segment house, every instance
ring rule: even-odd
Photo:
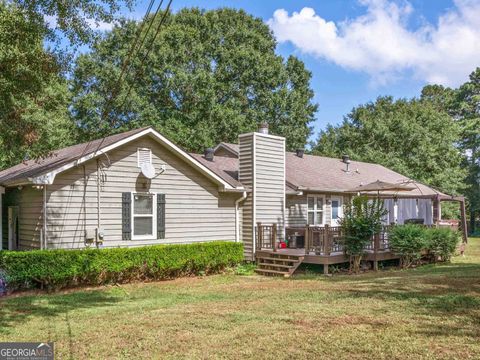
[[[318,250],[320,238],[331,238],[330,249],[339,250],[335,235],[344,204],[351,196],[344,191],[377,180],[415,184],[415,190],[405,193],[382,194],[388,213],[384,220],[385,224],[402,223],[409,218],[422,218],[426,224],[434,224],[441,220],[440,202],[446,200],[463,201],[416,182],[380,165],[304,154],[303,149],[293,153],[285,151],[285,138],[269,134],[264,126],[257,132],[240,135],[238,144],[222,143],[202,155],[188,153],[150,127],[138,129],[58,150],[45,159],[27,161],[0,172],[1,212],[1,246],[5,249],[40,249],[100,247],[122,247],[224,240],[244,242],[246,259],[252,260],[264,251],[275,251],[278,240],[289,238],[296,246],[297,255],[308,261],[309,257],[329,255]]]

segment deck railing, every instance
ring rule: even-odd
[[[343,228],[339,226],[332,226],[327,225],[323,226],[286,227],[286,234],[288,239],[289,235],[304,236],[304,242],[305,254],[312,254],[328,256],[335,254],[344,253],[344,248],[345,236]],[[263,224],[259,222],[255,226],[256,250],[267,249],[271,249],[277,252],[278,229],[276,224]],[[394,225],[382,225],[380,232],[374,235],[369,243],[365,246],[365,250],[375,252],[390,251],[388,235],[389,231]],[[422,225],[426,227],[431,227],[437,225]]]
[[[277,248],[276,244],[277,240],[277,224],[268,224],[268,225],[258,222],[255,228],[256,244],[256,250],[265,249],[273,249],[275,252]]]
[[[342,227],[325,225],[321,227],[316,227],[308,226],[305,230],[305,253],[308,254],[312,253],[319,255],[329,256],[333,253],[343,253],[344,249],[345,235]],[[381,231],[373,236],[370,243],[365,246],[365,250],[375,251],[373,252],[382,251],[389,251],[388,232],[391,225],[382,226]]]

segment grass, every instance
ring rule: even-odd
[[[451,264],[431,265],[411,270],[368,273],[356,276],[340,275],[329,278],[315,275],[298,276],[291,279],[270,278],[251,275],[248,268],[228,274],[145,284],[135,284],[71,291],[55,294],[26,295],[0,300],[0,341],[55,341],[58,359],[107,358],[222,358],[227,359],[250,358],[273,359],[304,358],[342,359],[480,359],[480,239],[471,239],[465,257],[455,257]]]

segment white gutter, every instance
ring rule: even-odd
[[[240,233],[239,214],[239,203],[245,200],[247,196],[247,192],[245,191],[243,191],[242,195],[243,196],[236,200],[235,201],[235,242],[240,242]]]

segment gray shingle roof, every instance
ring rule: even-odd
[[[286,152],[286,179],[288,192],[302,191],[341,192],[379,180],[394,183],[413,181],[408,178],[394,171],[377,164],[354,161],[350,162],[350,172],[345,172],[346,166],[340,159],[319,156],[305,155],[301,158],[295,154]],[[68,147],[54,151],[48,158],[36,160],[30,160],[0,172],[0,184],[7,185],[25,181],[29,178],[38,176],[61,167],[78,159],[82,156],[86,156],[124,139],[143,131],[148,128],[141,128],[89,142]],[[213,172],[226,182],[234,187],[243,186],[238,180],[238,158],[232,157],[215,156],[214,161],[209,161],[199,154],[189,154],[195,159]],[[398,195],[413,196],[432,196],[437,194],[445,195],[423,184],[412,182],[416,189],[407,193]],[[234,154],[239,152],[239,144],[220,143]]]
[[[238,158],[226,157],[215,156],[214,161],[206,160],[204,156],[199,154],[195,154],[191,153],[190,155],[223,179],[225,181],[234,187],[238,187],[243,185],[238,181]]]
[[[301,189],[308,190],[331,192],[341,192],[379,180],[392,183],[410,182],[417,189],[407,192],[398,193],[399,196],[419,196],[424,195],[428,196],[437,194],[444,195],[438,191],[423,184],[415,182],[407,177],[385,167],[381,165],[370,163],[354,161],[350,163],[349,172],[346,172],[346,164],[341,159],[310,155],[305,154],[302,159],[293,153],[286,153],[286,177],[288,182]]]
[[[0,184],[7,185],[14,182],[28,181],[28,178],[35,177],[53,170],[72,162],[84,156],[91,154],[128,137],[138,133],[148,128],[148,126],[99,139],[85,143],[79,144],[53,151],[50,156],[43,159],[29,160],[7,169],[0,172]]]
[[[438,191],[421,183],[415,182],[407,177],[378,164],[355,161],[351,161],[348,174],[346,171],[346,166],[341,159],[319,156],[305,154],[302,159],[294,153],[286,152],[286,172],[287,190],[294,193],[294,189],[305,190],[331,192],[341,192],[349,190],[358,186],[370,183],[379,180],[393,183],[410,182],[416,189],[411,191],[397,194],[400,196],[421,196],[446,195]],[[238,155],[239,151],[239,144],[234,144],[221,142],[222,145]],[[232,168],[234,165],[230,162],[228,167]],[[238,169],[238,162],[236,166]]]

